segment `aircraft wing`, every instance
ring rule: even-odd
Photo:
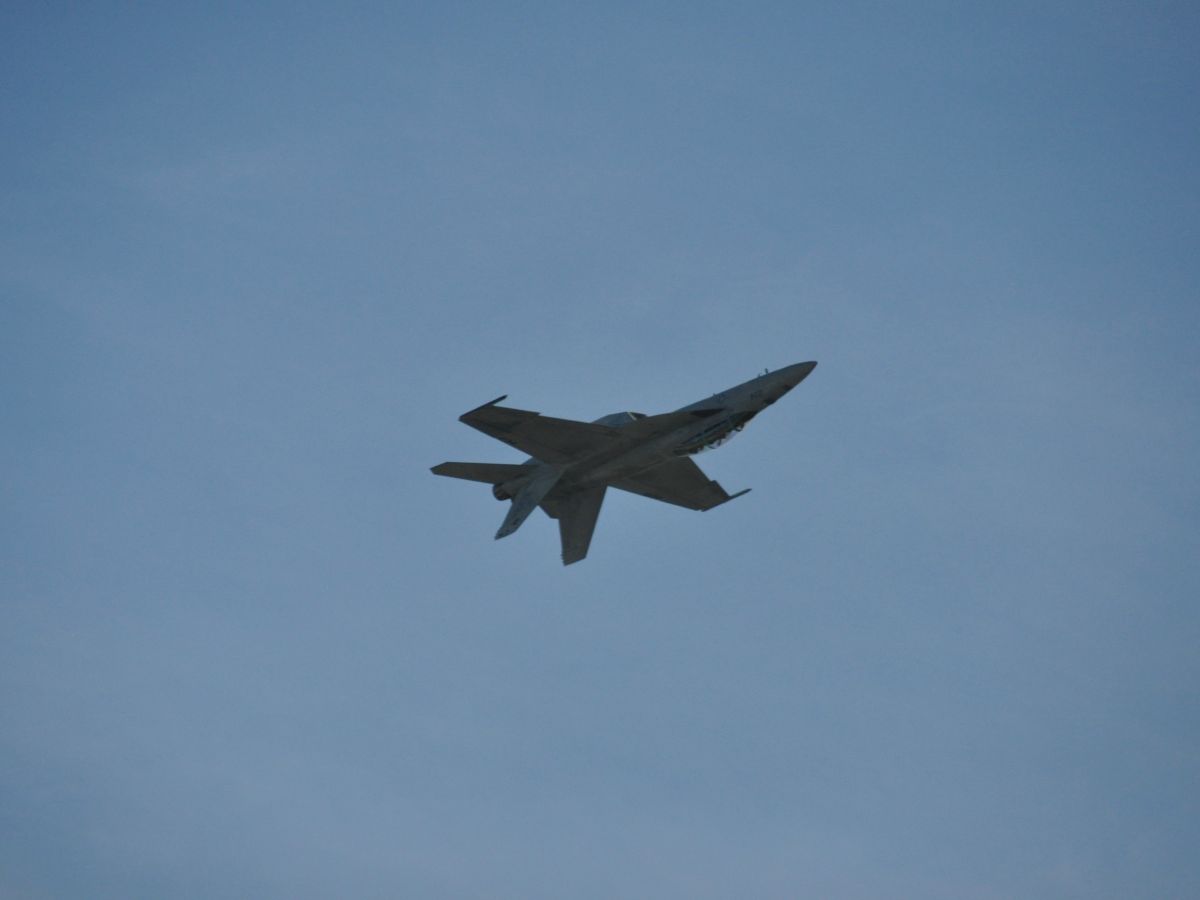
[[[561,464],[603,449],[621,439],[619,430],[602,425],[544,416],[536,412],[497,406],[504,396],[460,416],[460,421],[488,435],[525,452],[543,462]]]
[[[613,487],[664,502],[695,510],[707,510],[747,493],[748,489],[732,495],[728,494],[715,480],[710,480],[691,459],[680,457],[646,471],[634,477],[611,483]]]

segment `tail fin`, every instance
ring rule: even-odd
[[[605,484],[569,494],[566,498],[543,504],[543,508],[553,518],[558,519],[563,563],[569,565],[586,558],[606,491]]]
[[[431,468],[433,474],[492,484],[499,484],[529,473],[529,467],[523,465],[461,462],[445,462]]]
[[[499,539],[509,535],[516,531],[529,515],[542,501],[557,482],[561,475],[561,470],[545,465],[530,481],[521,488],[513,499],[511,507],[495,537]]]

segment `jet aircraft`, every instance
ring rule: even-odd
[[[818,364],[810,360],[768,373],[672,412],[652,416],[631,412],[613,413],[590,423],[544,416],[535,412],[499,406],[507,394],[461,415],[460,421],[531,456],[522,464],[445,462],[430,469],[434,474],[491,484],[497,500],[512,500],[496,539],[513,534],[537,506],[558,522],[564,566],[585,559],[605,494],[609,486],[694,510],[709,510],[748,492],[749,488],[730,495],[714,480],[710,480],[689,457],[724,443],[758,414],[800,383]]]

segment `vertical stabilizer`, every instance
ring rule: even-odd
[[[606,491],[606,485],[601,485],[571,494],[557,507],[563,565],[569,565],[586,558]]]
[[[553,487],[561,475],[561,471],[551,467],[546,467],[520,489],[513,499],[511,507],[495,537],[497,540],[514,533]]]
[[[433,474],[491,484],[498,484],[518,478],[528,473],[529,469],[526,465],[464,462],[445,462],[431,468]]]

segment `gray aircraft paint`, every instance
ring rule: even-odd
[[[547,417],[535,412],[498,406],[504,395],[462,415],[459,420],[532,455],[522,465],[446,462],[432,468],[435,474],[492,484],[496,499],[511,500],[511,506],[495,536],[496,540],[514,533],[537,506],[559,522],[564,565],[585,559],[607,487],[613,487],[691,509],[708,510],[747,493],[749,489],[730,495],[715,481],[708,479],[689,457],[720,445],[803,380],[816,368],[816,362],[803,362],[763,375],[669,413],[653,416],[629,412],[613,413],[590,423]]]

